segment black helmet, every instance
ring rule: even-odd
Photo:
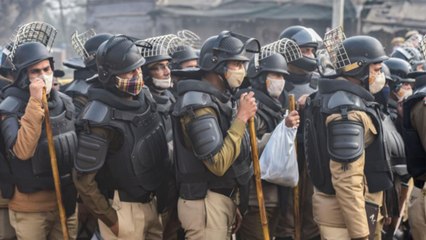
[[[392,78],[391,73],[387,65],[386,64],[382,64],[382,72],[384,73],[386,81],[393,81]]]
[[[94,36],[90,38],[84,43],[84,47],[87,52],[90,56],[86,59],[84,59],[84,63],[86,67],[87,68],[91,68],[96,71],[96,57],[95,55],[98,48],[101,44],[109,39],[109,38],[113,37],[113,35],[109,33],[102,33]]]
[[[190,46],[189,46],[181,45],[183,46],[179,46],[176,51],[173,52],[171,56],[172,57],[171,64],[171,69],[181,69],[181,68],[180,64],[186,61],[193,60],[197,60],[199,57],[195,49]]]
[[[13,57],[12,63],[14,67],[12,69],[12,74],[14,78],[14,84],[21,88],[25,88],[29,85],[29,81],[27,72],[27,68],[44,60],[49,60],[52,71],[54,66],[53,61],[53,57],[48,50],[44,45],[38,42],[27,42],[29,43],[24,43],[20,45],[16,48],[15,53]]]
[[[311,28],[307,28],[302,26],[294,26],[286,28],[280,35],[279,39],[287,38],[293,40],[301,48],[308,47],[315,48],[315,52],[321,44],[322,46],[322,40],[320,36]],[[317,59],[304,56],[301,58],[296,60],[289,63],[307,71],[312,72],[317,68]]]
[[[266,93],[266,87],[265,83],[266,81],[266,77],[269,72],[280,73],[284,75],[288,75],[287,66],[285,59],[281,54],[277,53],[273,53],[266,57],[256,61],[256,55],[251,58],[248,67],[247,72],[247,76],[249,79],[250,83],[253,88],[258,89]]]
[[[5,47],[1,53],[0,51],[1,56],[0,57],[0,75],[4,77],[6,77],[10,72],[12,68],[12,66],[8,57],[8,56],[7,52],[10,51],[11,45],[9,45]]]
[[[201,70],[206,71],[215,71],[220,73],[223,69],[218,69],[218,66],[224,66],[224,62],[231,60],[242,61],[246,62],[250,60],[245,56],[245,51],[254,52],[259,52],[260,48],[260,44],[256,39],[233,33],[229,31],[222,31],[219,35],[208,38],[203,44],[200,51],[199,60],[199,65]]]
[[[322,38],[311,28],[307,28],[303,26],[292,26],[287,28],[282,31],[279,37],[279,39],[287,38],[292,40],[297,43],[300,48],[305,47],[310,47],[315,48],[315,51],[322,43]]]
[[[425,61],[422,56],[420,52],[416,48],[412,47],[397,47],[391,55],[391,57],[398,58],[402,59],[408,62],[411,66],[413,70],[416,70],[418,65],[425,63]]]
[[[391,81],[389,81],[389,85],[391,89],[391,90],[396,91],[398,90],[402,83],[413,83],[416,81],[415,80],[412,75],[411,77],[412,69],[410,65],[407,61],[398,58],[394,58],[392,57],[387,60],[383,62],[383,66],[387,66],[389,69],[391,77]]]
[[[384,49],[381,43],[374,37],[366,36],[360,35],[362,36],[356,36],[350,37],[344,40],[342,44],[347,54],[347,60],[345,54],[337,54],[337,61],[341,63],[348,62],[348,59],[351,64],[344,67],[337,71],[343,76],[347,76],[354,77],[358,79],[363,81],[368,79],[369,71],[369,65],[373,63],[377,63],[382,62],[388,58],[385,53]]]
[[[126,36],[122,35],[117,35],[112,37],[107,41],[103,42],[99,47],[96,53],[96,63],[98,67],[99,80],[105,85],[111,82],[115,76],[124,73],[129,72],[137,68],[142,66],[145,62],[145,60],[142,56],[139,49],[135,44],[133,40]]]

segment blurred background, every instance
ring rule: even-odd
[[[76,55],[71,46],[70,38],[72,33],[76,30],[80,33],[92,28],[98,33],[104,32],[125,34],[143,39],[149,37],[164,34],[174,33],[182,29],[188,29],[199,35],[203,40],[226,29],[257,38],[263,44],[277,40],[281,31],[290,25],[302,25],[313,28],[321,36],[332,27],[343,25],[347,37],[359,34],[366,34],[379,38],[389,54],[392,50],[391,40],[397,37],[404,37],[406,33],[412,30],[416,30],[423,35],[426,31],[426,0],[390,0],[384,1],[368,0],[237,0],[60,0],[0,0],[0,47],[6,44],[13,32],[19,25],[33,21],[42,21],[50,23],[59,31],[54,44],[55,64],[57,68],[62,68],[62,61]]]

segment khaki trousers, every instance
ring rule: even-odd
[[[62,231],[59,214],[58,210],[46,212],[29,213],[25,212],[17,212],[10,209],[9,210],[10,223],[16,231],[16,235],[19,240],[56,240],[63,239]],[[77,212],[70,216],[67,220],[68,231],[70,239],[76,239],[78,222],[77,217]]]
[[[9,240],[16,239],[16,234],[14,228],[11,226],[9,218],[9,210],[6,208],[0,208],[0,239],[5,240]]]
[[[145,203],[121,202],[117,191],[114,192],[114,197],[111,201],[112,206],[117,212],[118,218],[119,232],[117,237],[102,221],[98,220],[100,232],[102,237],[107,240],[161,240],[163,228],[157,210],[157,206],[155,197],[151,202]]]
[[[413,239],[418,240],[426,240],[426,186],[422,189],[414,187],[411,194],[408,206],[408,214],[409,218],[408,218],[411,229],[411,233],[413,237]]]
[[[200,200],[186,200],[179,198],[178,203],[178,216],[183,228],[185,231],[185,240],[228,240],[231,238],[232,228],[235,218],[236,210],[236,206],[232,199],[221,194],[213,192],[209,190],[205,198]]]

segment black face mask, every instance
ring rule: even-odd
[[[374,95],[375,100],[380,104],[381,104],[386,107],[387,106],[390,94],[390,87],[387,85],[385,85],[382,89],[382,90],[375,94]]]

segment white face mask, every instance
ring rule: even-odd
[[[413,90],[411,89],[406,89],[400,88],[398,92],[397,91],[398,100],[401,101],[410,96],[413,94]]]
[[[234,88],[238,88],[242,83],[246,74],[246,71],[243,67],[237,70],[233,70],[227,69],[224,75],[230,87],[234,89]]]
[[[46,94],[50,94],[53,84],[53,73],[51,74],[41,75],[40,77],[45,83],[46,90]]]
[[[161,89],[167,89],[171,87],[171,77],[170,77],[166,79],[162,79],[152,78],[153,82],[153,84],[157,87]]]
[[[276,79],[268,78],[267,76],[266,81],[267,91],[271,97],[278,98],[281,94],[284,88],[285,84],[285,83],[284,79]]]
[[[386,81],[385,75],[383,72],[379,72],[376,74],[371,76],[370,74],[369,79],[369,89],[370,93],[375,94],[379,92],[385,85]]]

